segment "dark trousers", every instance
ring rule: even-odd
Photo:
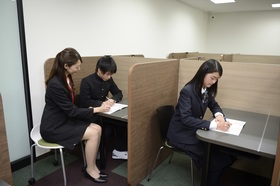
[[[226,168],[232,165],[236,158],[232,155],[230,155],[226,153],[224,153],[224,147],[219,146],[215,145],[211,145],[211,153],[209,165],[207,182],[207,186],[218,186],[219,184],[219,180],[225,168]],[[205,143],[201,141],[199,143],[195,144],[173,144],[171,141],[170,144],[175,147],[182,150],[192,157],[193,160],[197,169],[200,170],[204,167],[205,163],[205,157],[207,154],[206,143]]]
[[[118,151],[127,151],[127,127],[125,126],[113,126],[116,138],[115,145],[115,149]]]
[[[127,151],[127,126],[124,126],[120,124],[118,124],[118,121],[114,121],[114,124],[103,122],[103,126],[102,130],[104,130],[105,134],[105,142],[107,142],[112,138],[110,137],[115,136],[115,140],[114,147],[117,151]],[[91,118],[90,122],[96,123],[99,124],[101,123],[101,117],[97,115],[95,115]]]

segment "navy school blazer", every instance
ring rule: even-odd
[[[223,113],[221,108],[215,100],[215,98],[208,93],[208,102],[202,103],[201,95],[197,95],[195,92],[194,85],[192,84],[186,84],[180,92],[180,94],[177,105],[176,104],[175,112],[171,120],[167,136],[171,144],[195,144],[199,142],[199,140],[196,136],[196,132],[198,129],[209,130],[210,121],[206,120],[203,120],[204,115],[208,106],[209,110],[210,109],[214,116],[215,113],[219,112]]]

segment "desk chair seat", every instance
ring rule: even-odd
[[[156,159],[154,163],[152,171],[148,177],[147,181],[148,180],[149,182],[153,171],[155,168],[157,161],[162,149],[165,148],[172,150],[172,153],[170,157],[169,162],[170,163],[173,156],[173,153],[176,152],[186,155],[187,155],[186,153],[182,151],[171,146],[168,142],[167,134],[170,122],[174,112],[174,108],[173,105],[163,105],[165,106],[161,106],[156,109],[156,114],[158,121],[159,126],[161,134],[162,141],[162,145],[159,149],[157,154]],[[194,185],[194,178],[193,165],[193,161],[191,158],[191,173],[192,185]]]
[[[56,143],[51,143],[47,142],[43,139],[42,138],[40,132],[40,124],[38,124],[34,126],[30,133],[30,136],[34,143],[35,144],[31,145],[31,177],[28,182],[31,186],[32,185],[36,182],[34,175],[34,158],[33,158],[35,146],[46,149],[54,150],[55,152],[55,160],[53,163],[55,166],[58,165],[57,156],[57,152],[55,151],[59,150],[61,159],[62,173],[63,171],[64,186],[68,185],[67,184],[66,174],[65,169],[64,159],[63,152],[64,147]],[[83,156],[84,166],[84,167],[86,166],[85,159],[84,146],[84,142],[82,141],[81,143]]]

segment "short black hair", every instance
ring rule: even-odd
[[[117,72],[117,66],[114,60],[111,56],[104,56],[100,58],[97,62],[95,71],[97,72],[99,68],[102,72],[102,73],[111,72],[109,73],[113,74]]]

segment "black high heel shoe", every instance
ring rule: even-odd
[[[109,175],[105,173],[100,171],[100,173],[99,174],[101,178],[107,178],[108,176]]]
[[[107,180],[102,178],[101,176],[98,178],[94,178],[88,174],[89,173],[85,170],[84,174],[86,178],[87,178],[96,183],[106,183],[107,181]]]

